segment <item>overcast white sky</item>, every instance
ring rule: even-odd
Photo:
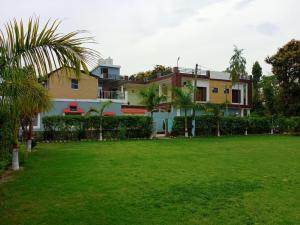
[[[262,64],[264,73],[270,73],[271,68],[263,62],[266,56],[274,54],[278,48],[293,38],[299,39],[300,35],[299,23],[300,19],[300,0],[149,0],[46,0],[2,0],[0,7],[0,27],[3,28],[3,24],[13,18],[22,18],[26,19],[32,16],[39,16],[41,20],[45,21],[50,18],[63,20],[61,32],[69,32],[75,30],[88,30],[99,44],[93,46],[104,58],[111,56],[115,63],[122,66],[122,75],[130,74],[150,69],[157,64],[175,67],[177,58],[181,56],[179,67],[194,67],[196,63],[212,70],[224,70],[228,65],[234,44],[244,49],[249,73],[255,60],[257,60]]]

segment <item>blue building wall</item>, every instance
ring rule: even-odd
[[[50,116],[63,115],[63,110],[66,108],[68,108],[70,103],[75,101],[53,101],[53,106],[51,110],[49,112],[41,114],[40,129],[34,129],[37,130],[43,130],[42,118],[46,116]],[[78,101],[78,107],[83,108],[84,110],[84,112],[88,112],[90,108],[94,107],[99,108],[100,108],[103,103],[104,102],[91,102],[85,101],[87,102],[82,102]],[[115,112],[117,116],[123,115],[123,113],[121,111],[121,103],[113,103],[105,109],[105,112]]]

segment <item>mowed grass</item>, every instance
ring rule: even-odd
[[[37,151],[31,154],[24,165],[24,170],[14,173],[11,181],[0,184],[0,224],[6,225],[17,224],[39,225],[46,224],[61,225],[66,224],[71,225],[80,224],[84,225],[107,224],[118,225],[151,224],[155,225],[162,224],[228,224],[232,225],[243,224],[300,224],[300,138],[288,136],[243,136],[237,137],[161,140],[145,141],[89,142],[46,144],[39,144]]]

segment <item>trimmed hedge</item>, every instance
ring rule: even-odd
[[[90,116],[86,117],[78,116],[49,116],[43,118],[43,127],[44,125],[43,138],[45,140],[70,140],[93,139],[98,139],[99,135],[100,117],[98,116]],[[102,127],[103,129],[103,139],[120,139],[143,138],[149,138],[151,133],[151,117],[127,116],[118,116],[116,117],[103,117]]]
[[[196,131],[195,129],[196,136],[208,136],[217,135],[217,121],[219,120],[220,131],[221,135],[241,135],[245,134],[246,129],[249,134],[266,134],[271,132],[272,126],[274,131],[274,132],[279,134],[288,133],[296,134],[300,133],[300,117],[290,117],[292,118],[278,117],[274,118],[268,117],[224,117],[218,118],[212,115],[205,115],[201,116],[197,116],[196,119]],[[177,136],[184,136],[184,117],[175,117],[173,124],[172,135]],[[188,126],[189,134],[191,134],[192,128],[192,118],[188,116]]]
[[[11,124],[9,120],[9,117],[6,112],[2,111],[0,111],[0,170],[4,167],[5,167],[8,161],[10,161],[11,156],[12,138],[12,129]]]

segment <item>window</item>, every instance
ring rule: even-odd
[[[79,89],[79,84],[78,79],[72,79],[71,82],[71,88],[74,89]]]
[[[207,88],[205,87],[197,87],[196,97],[196,101],[206,102],[207,100]]]
[[[224,89],[224,94],[229,94],[229,89],[227,88]]]
[[[37,114],[33,119],[32,123],[33,121],[33,128],[38,129],[40,128],[40,114]]]
[[[232,103],[241,103],[241,91],[239,90],[233,89],[232,92]]]
[[[218,93],[218,88],[213,88],[212,91],[212,93]]]

